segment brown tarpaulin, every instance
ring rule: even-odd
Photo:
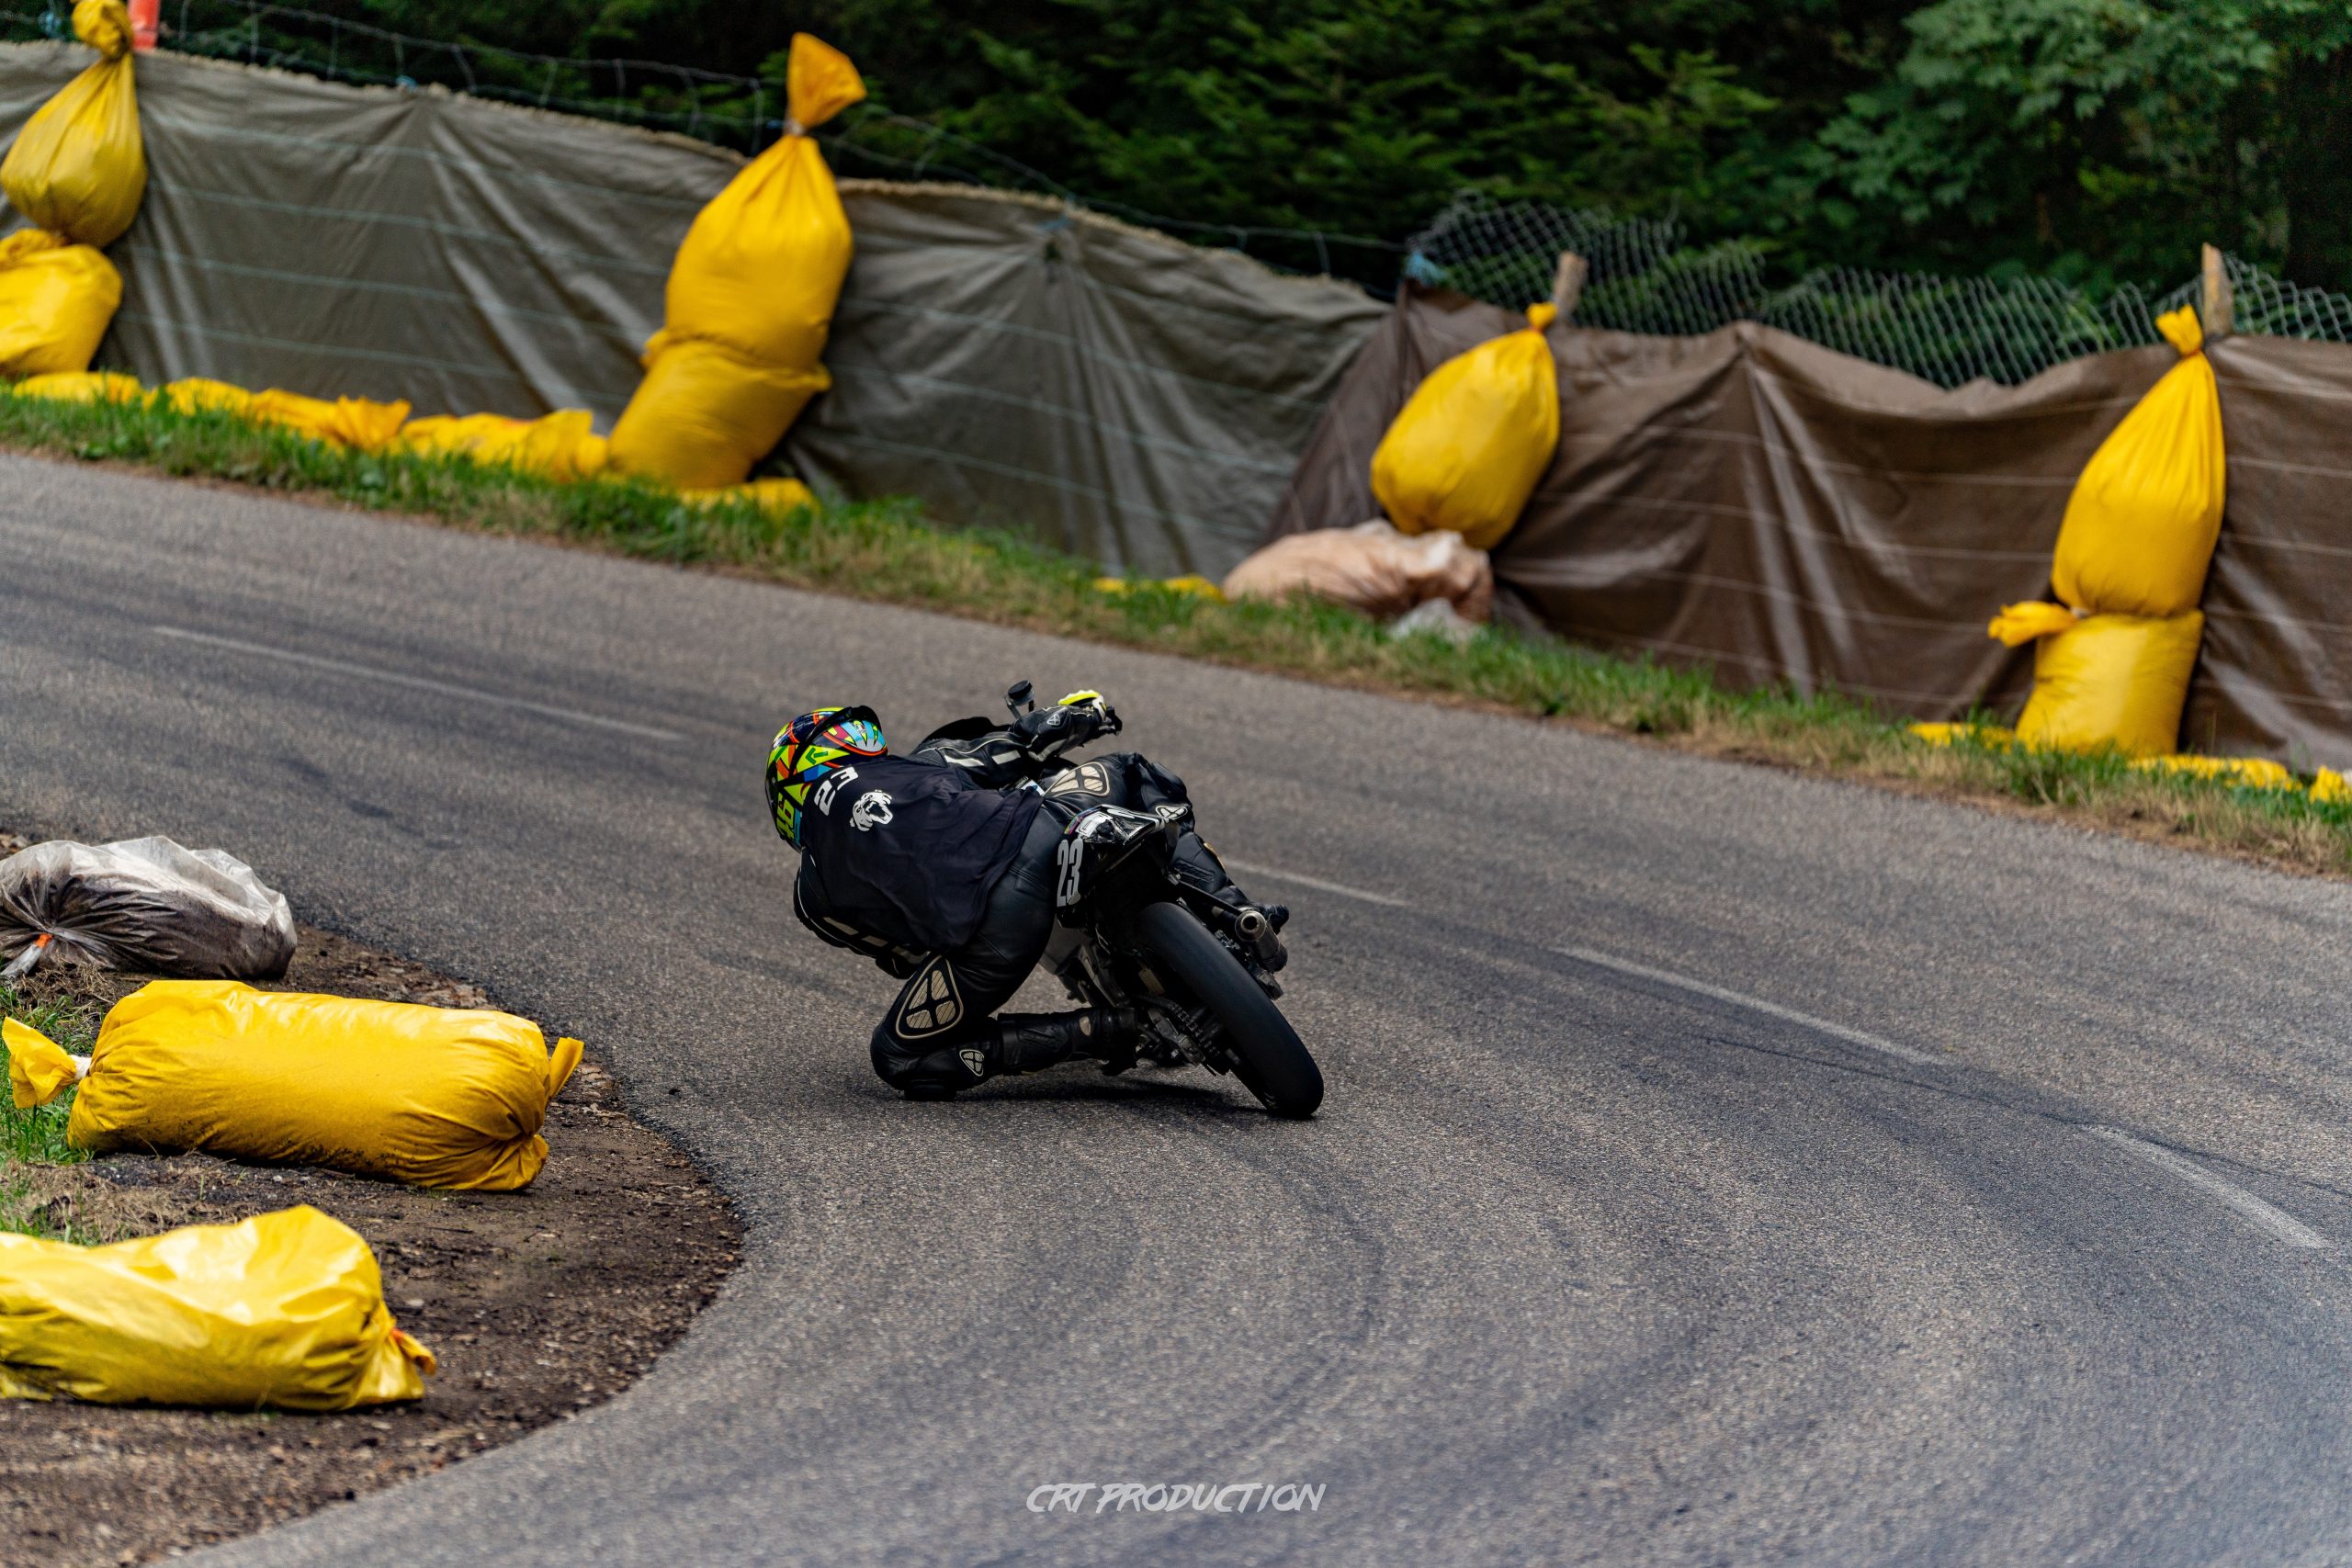
[[[940,517],[1036,536],[1113,570],[1221,575],[1249,552],[1317,415],[1385,309],[1351,285],[1278,275],[1240,254],[1202,249],[1030,197],[954,188],[843,182],[858,249],[826,356],[835,382],[787,436],[787,454],[807,477],[854,495],[915,493]]]
[[[1506,612],[1577,640],[1683,664],[1710,663],[1730,680],[1856,693],[1915,717],[1958,718],[1977,705],[2013,718],[2030,682],[2031,649],[2008,650],[1985,637],[1985,622],[2005,603],[2046,596],[2052,551],[2073,481],[2100,439],[2177,356],[2164,345],[2074,360],[2015,389],[1977,382],[1952,391],[1749,322],[1679,340],[1555,326],[1549,334],[1562,378],[1562,436],[1555,460],[1493,563]],[[2352,588],[2352,347],[2245,336],[2214,345],[2229,459],[2229,511],[2204,602],[2209,628],[2184,724],[2184,747],[2343,767],[2352,763],[2352,656],[2335,631]],[[1351,369],[1312,436],[1269,535],[1351,525],[1378,514],[1367,477],[1372,449],[1420,377],[1453,354],[1523,323],[1517,314],[1442,293],[1408,291]]]

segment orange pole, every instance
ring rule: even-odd
[[[159,31],[161,0],[128,0],[128,10],[132,26],[134,51],[150,51],[155,47]]]

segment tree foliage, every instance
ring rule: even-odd
[[[1817,134],[1811,155],[1814,221],[1860,247],[1940,265],[1979,267],[2012,261],[2131,277],[2177,274],[2200,239],[2287,265],[2308,281],[2343,285],[2348,261],[2340,235],[2347,190],[2341,168],[2318,180],[2307,166],[2343,123],[2334,98],[2338,62],[2351,36],[2346,6],[2295,0],[1939,0],[1908,17],[1909,48],[1887,80],[1859,94]]]
[[[1303,228],[1401,240],[1461,188],[1679,219],[1699,240],[1753,235],[1792,268],[1824,262],[1925,269],[2053,272],[2089,282],[2177,280],[2208,239],[2313,284],[2352,288],[2352,170],[2343,153],[2352,109],[2352,6],[2344,0],[1943,0],[1894,6],[1860,0],[808,0],[764,8],[704,0],[324,0],[338,14],[407,32],[568,56],[628,56],[779,76],[790,32],[810,29],[846,48],[867,73],[877,106],[945,127],[1104,202],[1207,224]]]

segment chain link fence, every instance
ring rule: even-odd
[[[1743,319],[1770,324],[1825,346],[1952,387],[1980,378],[2010,386],[2084,354],[2158,343],[2155,317],[2198,298],[2196,279],[2162,293],[2127,285],[2100,300],[2070,285],[2045,277],[1968,278],[1824,267],[1783,287],[1772,284],[1763,246],[1742,240],[1693,247],[1671,220],[1622,219],[1600,209],[1570,209],[1537,203],[1503,204],[1472,192],[1457,199],[1406,247],[1405,276],[1516,309],[1551,297],[1560,253],[1573,250],[1590,269],[1575,317],[1580,324],[1657,335],[1698,335]],[[2234,255],[2226,259],[2238,332],[2337,342],[2352,341],[2352,298],[2290,284]]]
[[[365,85],[406,87],[438,85],[480,96],[679,132],[751,152],[779,132],[785,100],[782,82],[635,59],[572,59],[421,38],[330,15],[254,0],[163,0],[160,47],[174,51],[239,62]],[[53,0],[38,10],[0,10],[0,37],[12,41],[71,38],[71,5]]]

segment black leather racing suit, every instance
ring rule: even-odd
[[[1145,809],[1189,800],[1182,779],[1135,752],[1090,759],[1037,785],[999,730],[975,739],[927,741],[909,757],[858,762],[861,776],[803,813],[803,865],[795,884],[795,914],[816,935],[836,946],[865,953],[904,984],[871,1038],[872,1065],[884,1081],[914,1096],[939,1099],[1003,1073],[1035,1071],[1082,1051],[1058,1015],[991,1017],[1028,977],[1052,934],[1055,855],[1063,827],[1084,808],[1105,804]],[[1188,829],[1176,850],[1180,874],[1209,895],[1238,905],[1246,901],[1208,847]],[[889,844],[894,829],[934,824],[901,851]],[[872,804],[878,777],[890,787],[881,806]]]

